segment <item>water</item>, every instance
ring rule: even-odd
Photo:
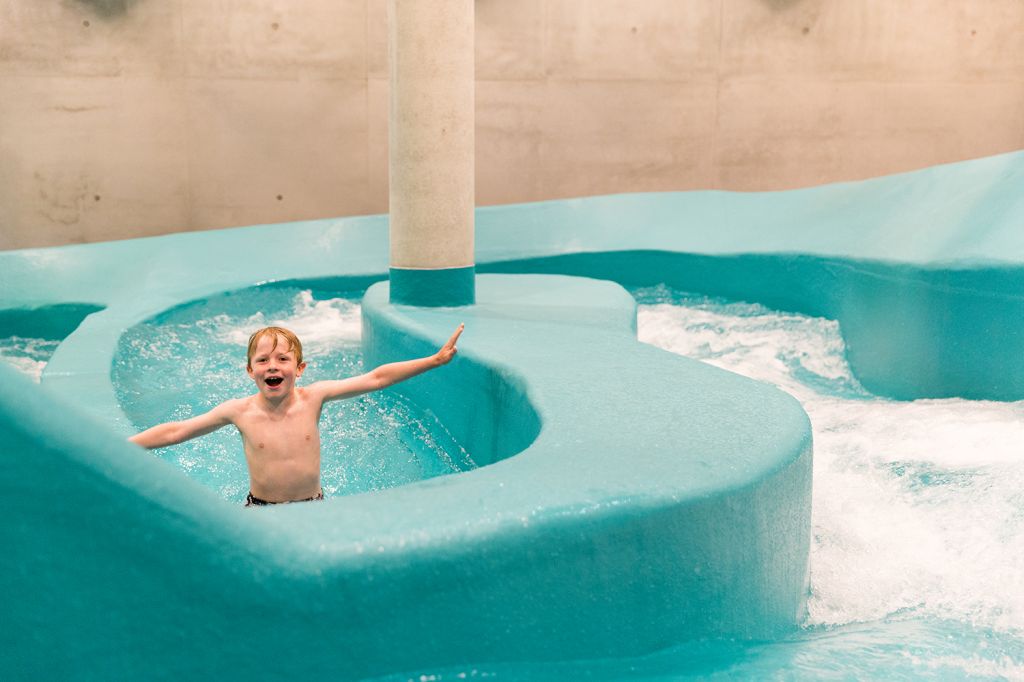
[[[640,300],[639,335],[642,341],[777,385],[799,399],[811,417],[815,446],[810,593],[807,620],[791,637],[770,642],[698,641],[633,659],[469,665],[388,676],[387,680],[443,681],[471,679],[501,680],[874,679],[1024,679],[1024,404],[931,399],[900,403],[870,395],[850,373],[836,322],[780,313],[754,305],[711,300],[659,287],[632,292]],[[358,295],[330,296],[295,290],[259,293],[262,314],[251,314],[253,301],[218,300],[185,308],[154,324],[136,328],[124,340],[133,359],[114,373],[127,411],[141,416],[140,426],[167,418],[181,418],[249,389],[244,371],[244,343],[252,328],[278,321],[300,333],[310,365],[302,381],[360,372]],[[441,426],[393,398],[363,398],[324,410],[325,486],[333,495],[366,490],[473,466],[468,455],[444,438]],[[240,500],[245,474],[238,436],[225,429],[200,441],[164,450],[164,454],[229,497]],[[2,357],[31,357],[33,363],[45,362],[44,345],[29,341],[0,346]],[[381,452],[402,452],[397,458],[382,457]],[[148,380],[131,379],[136,369]],[[328,455],[329,441],[339,450]]]
[[[361,323],[358,292],[319,292],[295,288],[274,288],[243,291],[184,306],[127,331],[119,343],[112,378],[122,407],[139,431],[160,422],[185,419],[206,411],[225,400],[252,394],[255,389],[246,372],[246,348],[250,333],[269,324],[292,329],[302,342],[307,367],[298,385],[364,373],[360,347]],[[393,390],[325,404],[321,419],[322,483],[326,496],[346,495],[396,486],[431,477],[476,468],[472,458],[432,416],[413,408]],[[154,452],[230,500],[243,501],[248,490],[248,476],[239,433],[231,426],[201,438]]]
[[[1024,403],[981,402],[952,399],[899,402],[873,397],[858,384],[845,362],[837,323],[828,320],[781,314],[748,304],[722,304],[657,289],[636,292],[645,304],[640,313],[640,339],[645,342],[774,384],[798,398],[811,418],[815,445],[811,598],[808,625],[827,626],[875,620],[906,611],[1024,635]]]
[[[771,642],[699,641],[633,659],[471,665],[388,676],[389,681],[443,682],[468,679],[509,680],[872,679],[1024,679],[1024,404],[946,400],[893,401],[870,395],[850,373],[837,323],[828,320],[775,312],[756,305],[718,301],[658,287],[633,291],[639,302],[639,339],[644,342],[776,385],[799,399],[811,417],[815,445],[810,588],[807,619],[791,637]]]
[[[7,363],[36,382],[40,382],[42,372],[48,361],[61,341],[49,339],[14,336],[0,337],[0,361]]]

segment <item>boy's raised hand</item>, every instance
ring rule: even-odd
[[[451,360],[457,352],[456,342],[463,331],[465,326],[464,324],[460,324],[450,338],[441,348],[436,355],[438,364],[443,365],[451,361]]]

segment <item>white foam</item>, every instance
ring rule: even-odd
[[[749,305],[696,302],[693,306],[659,305],[641,306],[638,319],[640,340],[782,387],[801,401],[811,418],[815,442],[810,624],[841,624],[878,619],[909,609],[1007,631],[1024,631],[1024,404],[949,400],[891,401],[867,395],[849,372],[837,324],[827,320],[772,312]]]
[[[0,360],[11,366],[37,383],[41,382],[41,375],[50,357],[58,345],[59,341],[47,339],[12,336],[0,338]]]
[[[358,343],[361,338],[361,307],[350,300],[342,298],[315,300],[311,291],[305,290],[296,294],[290,314],[269,319],[260,311],[240,322],[227,316],[216,316],[212,322],[217,325],[216,336],[220,341],[245,347],[252,332],[259,328],[267,326],[281,326],[294,332],[303,343],[304,352],[308,355],[327,350],[340,345],[348,346]]]
[[[12,366],[18,371],[27,376],[37,383],[41,382],[41,374],[47,363],[46,361],[39,361],[27,357],[9,356],[4,354],[0,354],[0,360]]]
[[[935,674],[943,674],[947,675],[956,674],[959,678],[961,670],[963,679],[1023,680],[1024,680],[1024,666],[1017,663],[1008,655],[1000,656],[996,659],[992,660],[978,656],[965,657],[961,656],[937,656],[928,658],[906,655],[922,668],[930,670]]]

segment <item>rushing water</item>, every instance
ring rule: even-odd
[[[113,380],[122,408],[140,430],[159,422],[184,419],[204,412],[225,400],[252,394],[255,389],[245,370],[248,336],[259,327],[274,325],[292,329],[302,342],[306,367],[299,386],[319,380],[343,378],[364,372],[360,348],[361,322],[358,292],[343,295],[292,288],[276,288],[244,291],[178,308],[158,318],[128,330],[121,339],[113,370]],[[452,439],[437,420],[411,406],[393,393],[386,392],[325,404],[320,424],[322,447],[322,483],[326,496],[344,495],[391,487],[443,474],[476,468],[471,456]],[[156,451],[159,456],[174,463],[227,498],[242,501],[248,489],[248,477],[239,434],[229,426],[205,437]]]
[[[837,323],[828,320],[779,313],[754,305],[718,302],[657,288],[633,292],[643,304],[638,320],[641,341],[779,386],[800,400],[811,419],[814,438],[811,586],[806,627],[809,640],[826,632],[834,639],[864,637],[877,643],[863,649],[867,675],[884,677],[885,667],[874,668],[872,650],[892,647],[907,674],[1024,678],[1024,404],[941,399],[900,402],[879,398],[866,392],[850,373]]]
[[[713,640],[691,642],[641,658],[551,663],[469,665],[386,677],[389,681],[442,682],[469,679],[510,680],[867,679],[1024,679],[1024,403],[977,402],[954,399],[899,402],[872,396],[851,375],[837,323],[825,319],[779,313],[756,305],[716,301],[659,287],[633,291],[640,304],[638,327],[641,341],[779,386],[799,399],[810,416],[814,434],[813,529],[808,617],[796,633],[782,640],[756,643]]]
[[[875,620],[906,610],[1009,632],[1024,632],[1024,403],[981,402],[952,399],[899,402],[874,397],[859,386],[843,359],[843,344],[836,323],[824,319],[782,314],[746,304],[716,304],[695,298],[675,298],[664,290],[639,292],[649,302],[640,313],[640,340],[776,385],[798,398],[811,418],[814,436],[812,587],[808,623],[822,626]]]
[[[44,368],[60,342],[55,340],[40,338],[33,338],[17,336],[0,337],[0,360],[9,364],[38,383]]]
[[[898,402],[869,395],[849,372],[837,324],[827,320],[774,312],[755,305],[710,300],[658,287],[633,292],[640,301],[639,334],[641,341],[779,386],[799,399],[811,417],[815,444],[810,595],[807,621],[790,637],[772,642],[696,641],[636,659],[471,665],[390,676],[386,679],[437,682],[468,679],[515,680],[848,679],[1024,679],[1024,403],[977,402],[953,399]],[[318,296],[309,291],[281,290],[259,293],[258,302],[237,297],[188,306],[131,331],[124,337],[114,377],[125,409],[141,427],[164,419],[185,417],[251,389],[244,371],[245,340],[253,328],[276,322],[295,330],[304,341],[309,367],[303,381],[361,372],[358,296]],[[472,467],[472,461],[436,422],[391,396],[375,396],[337,403],[324,413],[324,482],[331,495],[368,490]],[[225,429],[202,440],[163,450],[163,455],[233,500],[244,494],[245,472],[238,436]],[[17,340],[0,347],[0,355],[36,375],[52,348]]]

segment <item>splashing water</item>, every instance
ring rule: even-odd
[[[953,399],[900,402],[873,397],[860,386],[844,361],[844,345],[835,321],[779,313],[750,304],[723,304],[699,298],[680,298],[661,288],[636,292],[643,304],[639,313],[640,340],[778,386],[798,398],[811,418],[814,438],[813,531],[809,625],[833,625],[877,620],[907,610],[1024,636],[1024,423],[1024,403],[981,402]]]
[[[811,578],[807,620],[793,636],[770,642],[707,640],[686,643],[644,657],[610,660],[471,665],[388,676],[390,682],[427,679],[439,682],[468,679],[513,680],[865,679],[1024,679],[1024,425],[1024,404],[949,400],[892,401],[869,394],[850,372],[837,322],[773,311],[758,305],[712,300],[659,286],[632,291],[640,303],[637,332],[641,341],[778,386],[798,398],[811,418],[814,440]]]
[[[41,338],[32,338],[16,336],[0,337],[0,361],[7,363],[39,384],[44,369],[49,359],[55,351],[61,341]]]
[[[185,419],[206,411],[225,400],[250,394],[255,390],[246,372],[246,346],[251,333],[262,326],[284,326],[298,334],[307,366],[299,385],[362,374],[360,292],[330,293],[282,288],[239,292],[181,307],[127,331],[120,341],[112,376],[122,408],[140,430],[158,422]],[[434,418],[416,411],[396,393],[385,392],[329,403],[324,408],[320,424],[322,448],[322,484],[327,496],[346,495],[400,485],[430,477],[476,468],[471,457]],[[248,490],[248,476],[239,435],[230,426],[205,437],[156,451],[163,459],[173,462],[229,499],[241,501]]]

